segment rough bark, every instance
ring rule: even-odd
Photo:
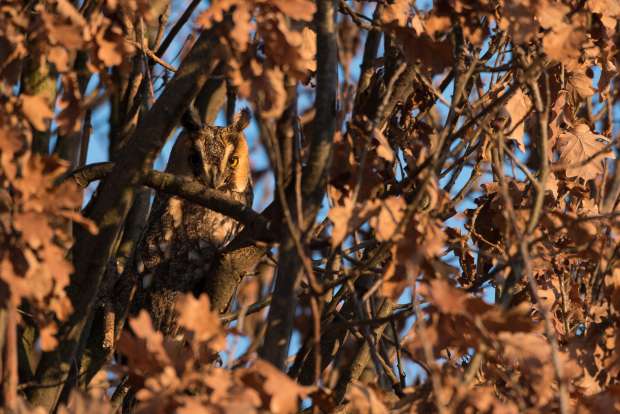
[[[297,216],[297,221],[302,221],[311,225],[314,221],[325,194],[327,174],[331,159],[333,139],[336,128],[337,67],[338,63],[336,29],[335,30],[336,2],[332,0],[317,0],[317,11],[315,15],[315,24],[317,32],[317,80],[315,104],[314,135],[311,142],[309,159],[302,175],[302,198],[305,202],[302,207],[303,219]],[[259,353],[262,357],[284,371],[290,340],[292,334],[294,317],[297,300],[295,291],[302,274],[302,259],[293,239],[295,235],[285,232],[280,245],[280,258],[273,298],[268,317],[265,341]]]

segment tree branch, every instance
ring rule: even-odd
[[[325,194],[327,176],[332,156],[333,137],[336,130],[336,100],[338,84],[337,71],[338,64],[336,27],[335,22],[337,4],[335,0],[317,0],[317,11],[315,15],[315,21],[317,33],[317,86],[315,104],[314,135],[310,147],[309,159],[302,173],[302,189],[303,199],[308,201],[302,206],[303,220],[308,228],[312,226]],[[290,232],[285,235],[281,244],[281,256],[271,306],[269,311],[265,341],[258,354],[282,370],[284,370],[290,339],[292,334],[295,311],[297,300],[295,291],[302,273],[303,260],[295,246],[293,236]],[[293,184],[290,189],[295,190]],[[298,223],[302,219],[297,217]]]
[[[316,115],[313,124],[319,127],[314,128],[314,134],[311,144],[308,162],[303,172],[303,195],[313,195],[308,206],[314,207],[322,201],[325,187],[325,180],[331,159],[333,137],[336,130],[336,102],[338,83],[337,67],[338,63],[337,50],[337,37],[335,24],[336,6],[335,0],[317,0],[317,11],[315,17],[315,21],[317,32],[317,80],[315,104]]]
[[[268,241],[273,241],[273,232],[270,228],[270,223],[262,215],[251,208],[233,199],[221,191],[208,188],[198,181],[188,178],[176,176],[172,174],[153,170],[148,170],[138,183],[170,195],[180,197],[235,219],[251,230],[257,240]],[[69,175],[81,186],[86,187],[90,182],[106,178],[114,170],[114,162],[103,162],[89,165],[73,172]]]

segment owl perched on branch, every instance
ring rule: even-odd
[[[138,249],[136,259],[136,270],[142,283],[141,303],[149,312],[156,328],[166,335],[173,336],[177,334],[175,305],[178,294],[197,291],[202,287],[219,251],[236,236],[241,229],[241,225],[233,219],[181,198],[173,196],[157,200],[149,220],[148,226]],[[246,205],[251,205],[253,196],[248,146],[242,130],[249,124],[250,115],[248,110],[243,110],[228,127],[203,126],[197,121],[197,117],[190,112],[184,116],[183,123],[190,142],[187,160],[191,176],[207,187],[225,192],[234,199]]]

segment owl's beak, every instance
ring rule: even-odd
[[[225,178],[225,174],[219,174],[219,176],[218,176],[214,186],[215,189],[218,189],[224,185],[226,177]]]
[[[204,183],[207,187],[212,188],[214,189],[218,187],[219,175],[219,171],[217,166],[208,166],[203,169],[204,173],[204,179],[205,183]]]
[[[226,181],[226,174],[222,173],[217,166],[210,166],[206,168],[205,174],[206,176],[205,183],[209,188],[218,189],[224,185]]]

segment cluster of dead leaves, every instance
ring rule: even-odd
[[[425,269],[433,273],[434,264],[438,258],[444,254],[444,246],[447,240],[442,222],[429,213],[442,210],[445,197],[434,179],[427,179],[417,190],[423,194],[420,204],[425,207],[414,213],[409,207],[406,198],[403,194],[389,195],[390,183],[397,183],[392,166],[396,159],[394,151],[383,134],[375,129],[372,134],[373,149],[366,154],[363,164],[359,160],[365,155],[359,154],[351,136],[339,137],[336,144],[336,160],[333,167],[328,193],[332,206],[328,213],[328,217],[333,226],[330,239],[332,247],[339,248],[357,232],[371,230],[373,239],[381,243],[391,243],[390,254],[391,259],[385,263],[381,287],[381,291],[384,295],[394,299],[398,298],[405,288],[411,285],[411,281]]]
[[[218,314],[210,310],[208,297],[204,295],[197,299],[189,293],[178,303],[179,323],[183,333],[177,338],[164,337],[160,332],[154,330],[149,315],[144,311],[129,322],[132,334],[125,332],[119,342],[118,351],[127,357],[127,364],[118,368],[119,374],[128,374],[138,401],[136,413],[167,413],[171,412],[188,413],[216,412],[229,413],[245,412],[249,413],[265,411],[284,414],[297,412],[300,400],[307,397],[313,388],[301,386],[267,362],[256,359],[249,355],[234,362],[241,367],[233,370],[217,367],[218,352],[225,350],[227,331],[221,326]]]
[[[610,141],[605,135],[595,133],[585,120],[580,119],[575,116],[575,103],[580,101],[574,97],[570,100],[571,95],[567,89],[559,92],[552,109],[553,118],[550,125],[552,134],[550,141],[557,151],[559,158],[556,162],[561,165],[567,177],[578,177],[587,181],[601,176],[604,172],[605,158],[615,159],[615,155],[611,148]],[[588,94],[579,94],[582,100],[588,97]],[[577,94],[579,89],[574,87],[570,89]]]
[[[455,412],[517,413],[532,410],[539,412],[555,412],[559,410],[558,394],[560,380],[568,390],[571,406],[579,413],[602,412],[614,412],[620,401],[620,392],[613,383],[619,369],[618,350],[613,326],[617,316],[610,321],[596,323],[586,335],[574,337],[567,347],[554,351],[543,328],[542,318],[531,302],[524,302],[507,310],[497,305],[491,305],[444,280],[435,280],[420,285],[417,292],[426,305],[404,342],[412,360],[424,368],[429,378],[427,386],[412,387],[408,398],[396,401],[386,392],[367,385],[352,384],[349,396],[353,409],[363,413],[376,412],[408,412],[421,413],[430,411],[439,403]],[[616,282],[606,286],[617,290]]]
[[[600,65],[613,71],[615,67],[612,56],[607,52],[612,45],[611,39],[615,30],[616,20],[620,15],[620,11],[616,2],[605,0],[595,0],[584,2],[584,7],[575,7],[573,2],[547,0],[541,1],[519,0],[512,0],[504,2],[499,23],[501,28],[509,33],[516,44],[526,44],[530,42],[540,42],[544,51],[551,60],[562,63],[570,68],[578,68],[583,60],[595,58]]]
[[[523,403],[544,411],[557,411],[558,380],[565,383],[577,412],[598,412],[604,407],[618,406],[620,395],[612,384],[619,367],[615,335],[609,324],[615,324],[618,310],[595,310],[597,322],[584,334],[564,331],[564,324],[554,317],[554,333],[562,344],[569,343],[554,352],[543,327],[542,317],[536,306],[545,306],[551,315],[560,314],[560,308],[574,309],[579,307],[579,294],[575,291],[566,292],[570,305],[562,304],[561,289],[572,289],[574,285],[562,288],[558,285],[545,287],[543,279],[539,279],[539,296],[542,302],[535,306],[525,301],[507,311],[496,305],[489,305],[481,300],[440,281],[433,281],[428,287],[423,286],[420,293],[428,298],[431,305],[427,310],[426,339],[431,337],[435,356],[440,357],[447,349],[450,358],[441,369],[442,375],[461,376],[461,382],[443,378],[453,385],[452,398],[464,398],[456,405],[471,404],[477,409],[484,411],[491,405],[502,412],[518,412],[523,410]],[[474,385],[478,387],[492,387],[494,392],[477,401],[468,390]],[[415,338],[410,341],[410,349],[424,362],[423,344]],[[583,320],[585,314],[563,315],[573,320]],[[465,356],[473,349],[481,356],[480,360]],[[607,281],[606,288],[617,289],[615,282]],[[476,370],[476,376],[472,378],[467,376],[468,371]],[[558,359],[559,369],[554,366],[553,357]],[[578,327],[569,321],[569,326]],[[549,300],[546,294],[554,299]]]
[[[451,286],[445,281],[436,280],[427,285],[420,285],[419,293],[426,298],[430,306],[424,312],[424,323],[417,327],[407,345],[416,359],[427,365],[426,347],[431,347],[434,359],[446,354],[450,357],[442,366],[437,368],[441,372],[445,402],[463,408],[467,406],[484,411],[486,406],[491,406],[511,412],[517,412],[517,404],[511,401],[511,393],[520,390],[527,395],[536,396],[535,406],[542,408],[551,402],[557,391],[548,385],[554,382],[554,369],[548,362],[551,357],[551,346],[543,335],[541,324],[537,324],[531,314],[529,306],[525,304],[504,311],[498,306],[488,304],[481,299]],[[472,385],[494,385],[496,394],[477,401],[467,391]],[[576,376],[577,366],[570,365],[566,356],[561,354],[562,362],[565,366],[565,375]],[[458,381],[458,372],[462,369],[462,375],[474,363],[481,364],[470,369],[476,370],[474,379],[463,375]],[[467,354],[473,348],[483,361],[472,361]]]
[[[389,260],[381,262],[378,292],[392,299],[399,298],[408,287],[422,304],[405,343],[411,359],[425,369],[428,380],[395,403],[391,393],[367,384],[350,386],[351,407],[360,412],[387,412],[407,407],[413,412],[427,412],[441,404],[456,412],[491,412],[558,411],[560,387],[565,389],[574,412],[615,412],[620,403],[617,380],[619,366],[617,336],[618,281],[614,268],[617,224],[602,217],[596,192],[614,156],[610,127],[601,133],[601,123],[584,118],[584,107],[597,92],[604,98],[614,74],[616,47],[613,40],[619,14],[615,2],[587,1],[580,6],[564,1],[436,2],[431,10],[418,15],[407,0],[386,4],[380,22],[409,62],[435,75],[452,66],[453,45],[446,35],[458,20],[465,40],[475,46],[478,32],[467,24],[474,18],[496,21],[511,37],[512,46],[547,55],[542,67],[550,73],[550,86],[544,84],[542,75],[537,84],[549,103],[548,158],[551,168],[541,189],[510,175],[483,185],[475,207],[465,213],[465,232],[446,226],[441,217],[447,198],[431,180],[425,182],[431,213],[420,208],[407,215],[422,179],[407,183],[407,174],[425,162],[439,132],[417,120],[415,131],[388,129],[357,134],[354,118],[348,134],[337,136],[329,192],[332,247],[346,247],[350,241],[368,238],[391,246]],[[506,103],[496,111],[493,129],[516,143],[521,153],[535,154],[539,131],[532,88],[522,83],[512,89]],[[478,292],[485,284],[494,287],[497,297],[494,305],[466,291]],[[529,234],[538,191],[544,191],[540,220]],[[450,250],[461,264],[457,271],[440,259]],[[399,149],[408,168],[398,180],[391,168],[401,163]],[[528,236],[528,256],[523,257],[518,242]],[[602,67],[601,80],[594,86],[593,67]],[[500,96],[508,90],[504,83],[491,97]],[[360,140],[369,143],[367,152],[358,151]],[[537,160],[528,160],[524,168],[537,168]],[[482,163],[492,163],[491,157],[481,154]],[[535,284],[526,276],[526,264]],[[552,331],[544,329],[548,317]],[[482,25],[482,39],[488,34]]]
[[[608,328],[618,321],[615,272],[607,261],[617,242],[616,223],[600,218],[601,211],[592,190],[605,171],[605,158],[615,158],[606,136],[595,133],[587,121],[578,117],[576,109],[591,92],[579,93],[580,87],[573,87],[573,98],[567,90],[556,91],[549,128],[550,150],[548,156],[555,168],[544,184],[545,194],[540,223],[534,228],[527,258],[522,256],[518,247],[518,239],[526,234],[534,204],[534,193],[528,182],[506,177],[506,190],[498,183],[484,184],[483,195],[475,200],[477,207],[467,212],[467,227],[478,250],[476,263],[459,233],[452,248],[461,261],[462,273],[459,281],[463,287],[480,286],[489,281],[496,289],[496,302],[507,309],[487,304],[443,282],[432,281],[420,292],[430,300],[425,327],[433,344],[435,357],[448,348],[452,359],[438,370],[443,385],[449,384],[449,401],[462,408],[471,396],[470,386],[493,387],[493,394],[486,394],[484,406],[474,406],[478,410],[494,409],[503,412],[520,412],[527,406],[546,411],[559,409],[557,398],[560,380],[567,389],[576,412],[597,412],[616,408],[620,397],[613,383],[618,367],[618,352],[615,329]],[[514,131],[513,118],[526,117],[531,98],[519,91],[507,104],[509,117],[506,125]],[[509,325],[488,325],[488,316],[495,313],[508,321]],[[423,359],[423,345],[413,338],[410,347]],[[535,285],[526,278],[523,262],[527,260]],[[543,308],[553,329],[550,333],[544,330]],[[550,336],[556,337],[560,347],[552,350]],[[483,361],[468,356],[472,349]],[[466,374],[474,368],[477,376],[473,379]]]
[[[525,45],[537,41],[550,59],[577,69],[584,58],[596,58],[608,74],[616,70],[612,54],[608,53],[613,46],[612,41],[616,20],[620,14],[617,3],[612,0],[587,1],[584,7],[575,7],[574,3],[567,1],[509,0],[499,3],[487,1],[436,1],[433,8],[426,14],[413,14],[410,0],[398,0],[386,5],[380,20],[386,31],[393,35],[408,61],[434,73],[440,73],[452,65],[452,44],[446,36],[456,22],[461,24],[463,38],[470,43],[479,47],[488,36],[493,22],[497,23],[501,29],[510,34],[515,45]],[[592,17],[600,24],[600,30],[589,22]],[[598,49],[601,53],[592,52]]]
[[[0,278],[2,285],[2,301],[6,307],[10,300],[13,307],[27,304],[29,323],[40,327],[42,350],[49,350],[57,344],[54,335],[56,329],[55,318],[65,320],[73,309],[65,291],[74,267],[66,256],[73,243],[71,223],[86,225],[92,233],[96,231],[94,225],[79,214],[82,200],[81,193],[73,182],[56,183],[69,166],[55,157],[37,155],[30,152],[28,146],[32,138],[30,128],[24,118],[32,120],[39,115],[30,112],[31,108],[23,111],[24,117],[16,116],[19,100],[11,99],[5,103],[0,114],[1,123],[0,138]],[[36,103],[37,97],[30,97],[30,104]]]
[[[15,85],[24,76],[33,77],[33,87],[38,90],[36,96],[22,95],[22,109],[35,129],[42,131],[49,128],[49,121],[54,115],[56,100],[55,86],[50,85],[47,91],[39,90],[48,77],[59,75],[62,83],[62,93],[59,98],[57,120],[59,133],[63,135],[80,130],[80,116],[85,109],[81,89],[77,87],[78,71],[82,81],[87,80],[90,74],[96,73],[101,74],[101,82],[106,81],[108,67],[126,65],[129,56],[135,54],[135,48],[126,38],[126,28],[119,21],[121,5],[114,1],[105,2],[104,8],[85,15],[72,3],[66,0],[55,0],[48,2],[40,2],[25,6],[22,2],[4,1],[0,15],[0,57],[3,63],[0,67],[0,79],[8,85]],[[134,2],[123,2],[124,9]],[[143,13],[148,16],[148,6]]]
[[[446,36],[452,24],[449,14],[444,14],[435,9],[427,15],[412,14],[410,1],[399,0],[386,6],[381,17],[381,22],[386,31],[394,36],[399,47],[410,64],[419,66],[432,74],[441,73],[453,64],[452,43]]]
[[[104,8],[86,16],[68,0],[56,0],[48,2],[37,2],[26,5],[22,2],[10,1],[2,3],[0,17],[0,80],[4,84],[0,114],[0,223],[0,261],[3,303],[10,301],[17,307],[27,303],[26,315],[41,329],[41,349],[48,350],[55,346],[56,318],[64,321],[73,309],[65,291],[73,268],[67,254],[73,243],[71,222],[87,226],[90,232],[96,232],[94,225],[79,214],[82,201],[81,193],[72,182],[59,180],[70,165],[54,157],[30,153],[33,131],[51,135],[50,128],[52,119],[56,117],[57,131],[62,136],[80,129],[80,116],[84,109],[76,69],[80,70],[79,76],[83,77],[88,73],[104,73],[111,66],[122,64],[134,51],[134,47],[126,41],[123,26],[111,17],[121,5],[114,1],[107,1]],[[32,94],[22,93],[16,97],[6,92],[27,76],[34,77]],[[62,91],[57,103],[55,88],[39,91],[38,83],[43,84],[51,74],[60,76]],[[78,54],[84,55],[84,67],[78,65]],[[131,2],[124,2],[122,7],[129,7]],[[143,7],[145,14],[150,7]]]
[[[20,62],[27,57],[41,64],[47,62],[53,65],[56,71],[63,73],[71,71],[78,52],[84,52],[88,54],[87,68],[94,73],[109,66],[119,65],[135,50],[124,38],[122,26],[100,12],[92,13],[88,19],[68,0],[55,0],[57,1],[36,4],[33,10],[28,10],[19,2],[9,2],[3,5],[2,23],[0,31],[0,39],[13,49],[4,60],[2,78],[11,81],[15,81]],[[113,13],[118,6],[115,2],[107,2],[107,9]],[[31,39],[26,41],[26,32]]]
[[[312,20],[316,9],[314,2],[307,0],[251,0],[219,0],[213,2],[210,8],[201,14],[196,22],[199,27],[208,28],[228,17],[235,23],[232,31],[223,36],[222,41],[228,45],[233,58],[229,62],[229,76],[241,96],[250,99],[261,111],[263,118],[277,118],[284,112],[287,95],[285,77],[306,83],[316,68],[316,35],[309,24]]]

